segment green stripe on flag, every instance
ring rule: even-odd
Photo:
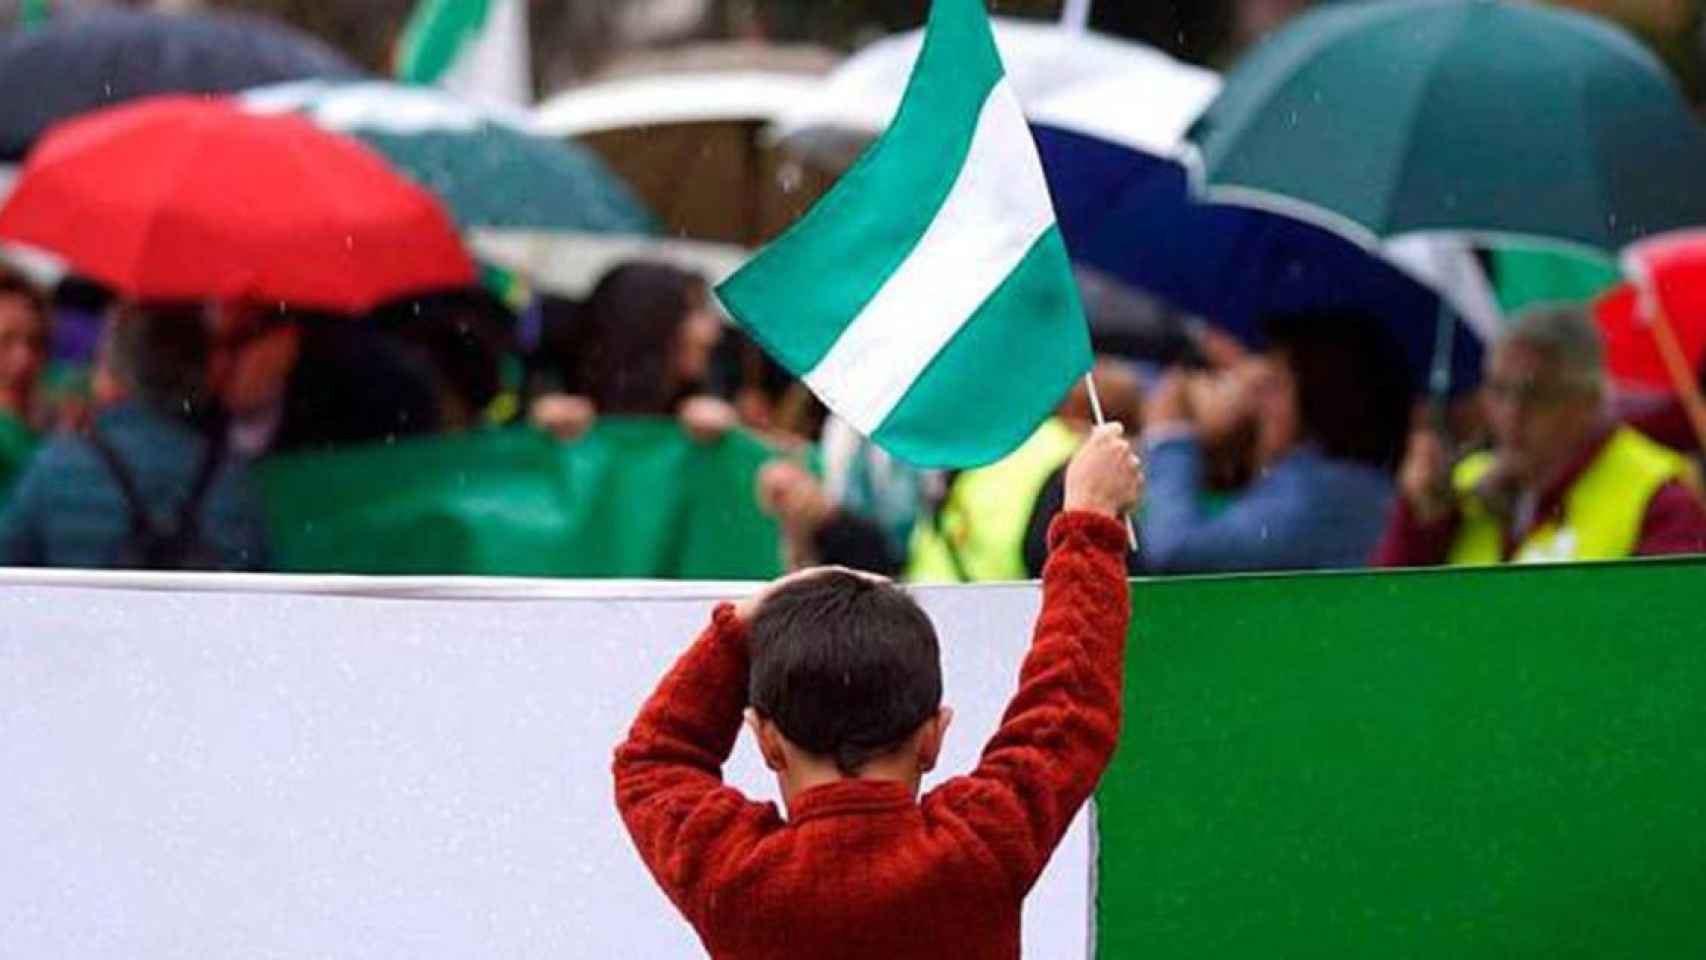
[[[787,324],[743,325],[775,359],[797,372],[811,369],[912,252],[955,183],[974,134],[982,105],[1005,73],[978,0],[936,0],[925,42],[901,107],[889,130],[812,210],[763,253],[758,269],[743,270],[717,289],[718,296],[733,317],[766,316],[779,301],[794,313]],[[873,193],[891,202],[872,204]],[[834,272],[825,272],[823,264],[836,264]]]
[[[951,462],[967,468],[992,462],[1017,447],[1062,400],[1061,386],[1091,366],[1091,349],[1076,286],[1059,280],[1072,266],[1058,227],[1051,227],[1035,244],[1018,267],[948,343],[872,437],[900,459],[916,463]],[[990,369],[991,357],[1000,360],[999,371]]]
[[[423,84],[435,83],[451,68],[461,50],[485,26],[490,10],[490,0],[422,0],[406,25],[400,42],[395,74],[401,81]]]

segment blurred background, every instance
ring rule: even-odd
[[[810,43],[848,51],[880,35],[921,25],[928,6],[927,0],[529,0],[535,86],[543,94],[620,65],[627,57],[699,41],[739,39],[777,43]],[[1161,0],[1157,2],[1103,2],[1093,6],[1090,23],[1099,31],[1140,40],[1191,62],[1222,68],[1252,43],[1310,4],[1309,0]],[[337,46],[359,63],[382,73],[414,4],[411,0],[45,0],[46,5],[60,8],[118,6],[164,10],[220,8],[264,13],[297,25]],[[1615,19],[1635,32],[1666,61],[1698,105],[1706,98],[1706,0],[1550,0]],[[1013,16],[1058,17],[1062,0],[996,0],[991,10]],[[31,0],[0,0],[0,18],[12,23]]]
[[[928,0],[0,0],[0,565],[248,569],[311,572],[750,579],[825,560],[926,580],[1018,580],[1039,572],[1067,458],[1097,411],[1082,388],[1006,459],[969,470],[915,470],[856,433],[724,311],[713,289],[812,207],[890,123],[917,58]],[[993,0],[993,33],[1033,134],[1087,317],[1103,408],[1146,444],[1151,483],[1134,573],[1282,570],[1706,552],[1706,399],[1706,0]],[[1585,543],[1558,536],[1582,526],[1623,532]]]

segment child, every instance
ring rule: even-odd
[[[617,804],[644,862],[715,958],[855,958],[1018,957],[1022,901],[1113,755],[1120,721],[1125,639],[1130,615],[1125,572],[1126,530],[1117,518],[1136,506],[1142,482],[1138,462],[1116,424],[1094,432],[1067,469],[1064,512],[1051,530],[1052,555],[1043,577],[1043,606],[1016,695],[976,770],[917,799],[921,779],[935,764],[953,713],[942,705],[937,639],[929,620],[908,595],[883,580],[845,571],[810,571],[780,580],[754,601],[718,607],[710,625],[647,701],[614,762]],[[737,739],[744,712],[767,764],[778,778],[788,817],[722,784],[721,770]]]

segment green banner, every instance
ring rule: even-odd
[[[1509,958],[1706,956],[1706,646],[1698,595],[1706,560],[1556,568],[1180,580],[1137,583],[1124,741],[1099,795],[1098,945],[1103,958]]]
[[[530,430],[489,431],[339,452],[271,458],[258,469],[278,571],[317,573],[722,579],[770,579],[780,572],[776,526],[755,506],[754,475],[773,454],[754,438],[737,432],[709,445],[694,443],[670,420],[606,420],[577,443],[565,444]]]

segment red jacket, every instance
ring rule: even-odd
[[[1706,552],[1706,509],[1689,486],[1674,480],[1661,485],[1648,503],[1634,551],[1634,556],[1657,556]],[[1459,518],[1455,511],[1430,524],[1423,524],[1413,513],[1404,497],[1399,495],[1394,513],[1372,561],[1376,567],[1409,567],[1445,565],[1456,536]],[[1535,528],[1561,518],[1565,496],[1611,438],[1613,432],[1608,428],[1593,440],[1543,492],[1533,517],[1522,531],[1506,530],[1501,558],[1508,563]]]
[[[976,769],[915,799],[902,784],[848,779],[799,794],[785,821],[774,804],[753,802],[721,780],[721,768],[734,747],[745,707],[748,663],[742,624],[726,603],[644,706],[613,764],[617,804],[645,864],[715,958],[802,958],[806,960],[1019,957],[1021,904],[1112,756],[1120,723],[1125,639],[1131,610],[1125,569],[1126,532],[1121,524],[1098,515],[1073,512],[1055,520],[1042,609],[1017,693]]]

